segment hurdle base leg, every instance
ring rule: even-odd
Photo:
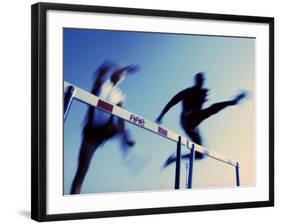
[[[187,188],[190,189],[192,188],[192,184],[193,172],[193,168],[195,155],[195,151],[194,147],[195,148],[194,144],[192,144],[191,151],[190,150],[189,164],[188,179],[188,183]]]
[[[239,164],[238,161],[235,168],[236,172],[236,186],[239,187],[240,185],[240,177],[239,168]]]
[[[181,154],[181,136],[179,136],[177,144],[176,162],[175,180],[175,189],[180,189],[180,170]]]
[[[76,88],[72,86],[68,86],[66,91],[64,95],[64,120],[66,119],[69,109],[73,100],[75,89]]]

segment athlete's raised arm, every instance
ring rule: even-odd
[[[167,104],[164,108],[161,113],[156,120],[157,123],[161,123],[161,121],[163,117],[170,109],[171,108],[178,103],[184,99],[185,91],[183,91],[185,90],[181,91],[174,96]]]

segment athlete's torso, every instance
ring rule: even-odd
[[[192,87],[183,91],[182,109],[182,113],[187,115],[188,114],[192,113],[190,112],[195,112],[202,109],[203,105],[206,100],[207,92],[209,90],[205,89],[193,87]]]

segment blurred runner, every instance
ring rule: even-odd
[[[135,142],[129,138],[129,132],[125,128],[125,122],[124,120],[102,111],[91,106],[89,106],[88,111],[85,118],[85,122],[82,135],[82,140],[76,174],[72,183],[71,194],[80,194],[82,184],[89,167],[92,157],[99,146],[118,134],[121,134],[123,146],[124,151],[127,146],[131,147],[135,145]],[[112,73],[109,79],[106,79],[107,74],[111,71],[113,66],[105,62],[98,70],[96,79],[92,88],[91,93],[98,96],[103,99],[112,104],[122,107],[125,101],[125,94],[120,90],[119,86],[129,74],[133,74],[138,71],[138,66],[132,65],[116,69]]]

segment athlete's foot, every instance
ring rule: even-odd
[[[234,101],[234,105],[238,104],[241,100],[247,96],[247,95],[246,91],[241,92],[239,95],[237,95],[233,101]]]
[[[165,162],[163,166],[163,168],[165,168],[172,164],[172,163],[176,161],[176,158],[174,154],[172,154],[172,155],[168,157],[168,158]]]

